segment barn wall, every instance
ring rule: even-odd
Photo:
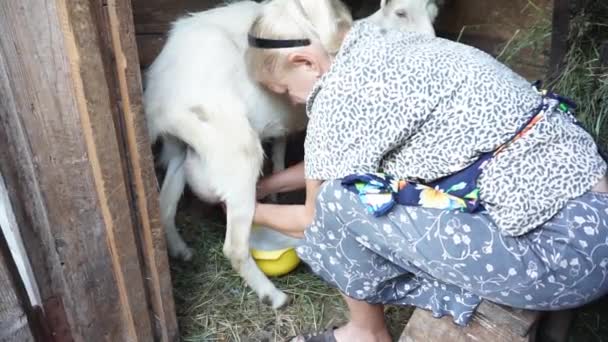
[[[220,0],[132,0],[133,12],[137,44],[139,49],[140,63],[143,68],[149,66],[161,49],[164,43],[166,34],[170,27],[171,22],[180,17],[190,12],[195,12],[210,9],[224,2]]]
[[[540,20],[550,20],[550,10],[552,6],[552,0],[495,0],[491,1],[469,0],[447,0],[436,23],[437,35],[455,40],[460,37],[460,41],[477,47],[496,56],[513,37],[520,37],[532,26],[538,24]],[[161,49],[171,21],[187,13],[209,9],[223,2],[219,0],[132,0],[139,53],[141,65],[145,68],[152,62]],[[546,70],[546,55],[534,56],[523,52],[515,62],[515,69],[526,77],[532,79],[543,77]],[[352,10],[355,17],[368,15],[379,8],[379,2],[367,0],[346,0],[344,1]],[[539,13],[546,13],[545,17],[539,18]]]
[[[553,0],[445,0],[446,3],[442,9],[435,25],[438,36],[460,41],[479,48],[495,56],[499,55],[507,43],[523,35],[533,26],[544,20],[549,20]],[[171,22],[180,16],[190,12],[206,10],[223,2],[219,0],[132,0],[140,63],[143,69],[150,65],[162,48]],[[535,56],[525,49],[510,62],[516,71],[531,81],[544,78],[547,68],[549,45],[545,54]],[[342,0],[352,9],[354,18],[368,16],[379,8],[379,1],[365,0]],[[303,159],[303,134],[299,134],[291,138],[287,148],[287,166]],[[287,202],[299,202],[303,200],[302,193],[286,197]]]

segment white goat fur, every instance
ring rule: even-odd
[[[407,31],[411,31],[435,35],[433,24],[438,14],[439,8],[445,0],[381,0],[380,9],[369,17],[364,19],[372,21],[388,29],[398,29]]]
[[[241,1],[178,19],[174,24],[164,48],[146,73],[144,102],[149,132],[152,142],[162,137],[163,145],[160,161],[167,169],[160,193],[160,210],[170,256],[190,260],[192,253],[176,230],[174,218],[179,200],[187,182],[198,197],[209,203],[225,202],[227,212],[227,231],[223,250],[234,268],[262,300],[267,300],[275,309],[285,304],[288,296],[277,289],[259,269],[249,254],[249,236],[256,198],[255,189],[264,158],[260,140],[276,137],[278,143],[273,146],[273,162],[275,172],[284,168],[285,135],[305,128],[306,118],[303,108],[293,108],[284,98],[270,93],[249,78],[244,61],[248,29],[263,5],[250,1]],[[394,20],[388,6],[400,3],[407,5],[428,0],[393,0],[371,17],[378,23],[386,22],[386,28],[396,27],[416,31],[411,22]],[[427,29],[422,19],[414,22],[423,30]]]

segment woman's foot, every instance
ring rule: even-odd
[[[355,326],[352,322],[350,322],[343,327],[335,329],[331,328],[327,330],[318,332],[305,334],[288,340],[290,342],[390,342],[391,338],[387,330],[383,329],[380,331],[372,331]]]
[[[351,322],[342,327],[335,330],[334,335],[337,342],[356,342],[360,341],[365,342],[391,342],[391,337],[386,327],[377,331],[362,329],[356,326]]]
[[[287,341],[293,342],[390,342],[391,338],[385,323],[383,306],[376,304],[370,304],[363,301],[356,300],[343,295],[349,309],[350,317],[350,321],[342,327],[335,329],[331,329],[321,332],[305,334]]]

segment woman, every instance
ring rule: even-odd
[[[421,34],[387,31],[364,21],[351,26],[346,10],[338,2],[313,0],[273,0],[251,27],[247,57],[252,75],[271,91],[288,96],[295,103],[306,104],[309,121],[305,142],[305,162],[261,181],[259,195],[306,187],[305,205],[257,204],[254,222],[303,239],[297,253],[315,273],[342,292],[350,310],[350,323],[337,329],[297,337],[306,341],[390,341],[383,317],[383,304],[411,305],[432,311],[435,317],[451,314],[456,324],[466,325],[482,298],[509,306],[539,310],[560,310],[580,306],[605,294],[608,289],[608,189],[606,165],[590,135],[574,121],[569,101],[550,93],[544,93],[487,54],[468,46]]]

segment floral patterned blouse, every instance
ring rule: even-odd
[[[493,151],[513,137],[519,128],[533,116],[542,99],[529,82],[484,52],[466,45],[427,35],[386,30],[365,21],[354,24],[331,68],[317,83],[307,101],[309,121],[305,143],[305,172],[308,179],[329,180],[340,179],[352,174],[382,171],[395,177],[428,183],[461,170],[474,163],[481,154]],[[541,225],[559,211],[568,201],[589,191],[606,173],[606,163],[600,156],[591,135],[555,109],[546,114],[525,136],[511,144],[485,166],[478,180],[480,201],[498,227],[507,235],[521,235]]]

